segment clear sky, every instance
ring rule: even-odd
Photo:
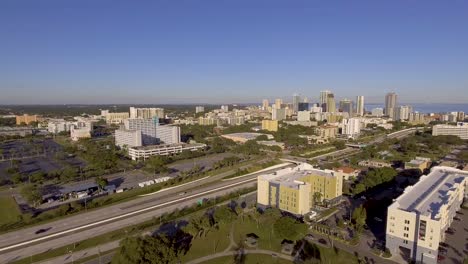
[[[215,0],[113,1],[98,0],[58,1],[40,0],[1,0],[0,8],[0,104],[47,103],[221,103],[259,102],[262,98],[289,97],[295,92],[317,99],[320,90],[333,90],[338,98],[365,95],[370,102],[382,102],[386,92],[396,91],[403,102],[447,102],[468,103],[468,1],[436,1],[394,0],[388,1],[276,0]]]

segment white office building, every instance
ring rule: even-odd
[[[180,142],[180,128],[176,126],[166,125],[159,125],[158,118],[154,117],[156,118],[150,119],[146,119],[132,118],[125,120],[125,130],[137,130],[141,131],[142,139],[142,145],[154,145],[163,142],[167,144],[172,144]]]
[[[408,120],[409,118],[410,113],[414,112],[413,111],[412,107],[407,105],[403,106],[400,106],[395,109],[394,118],[392,119],[397,120]]]
[[[227,112],[229,111],[229,106],[227,105],[222,105],[221,108],[222,111]]]
[[[373,108],[371,111],[371,115],[377,117],[382,117],[384,114],[384,109],[382,108]]]
[[[428,175],[422,176],[415,185],[407,187],[401,195],[388,207],[386,233],[386,246],[393,255],[402,256],[405,261],[409,262],[413,261],[417,263],[434,264],[438,263],[438,256],[439,244],[445,240],[445,232],[450,226],[456,213],[459,209],[467,192],[466,188],[468,176],[468,172],[448,167],[434,167]]]
[[[68,132],[72,129],[70,128],[76,124],[74,122],[66,121],[62,119],[55,119],[53,120],[48,120],[48,124],[47,129],[49,133],[57,134],[63,132]]]
[[[301,121],[299,122],[306,121],[310,121],[311,117],[311,115],[310,111],[298,111],[297,114],[297,121]]]
[[[286,110],[282,108],[278,109],[279,108],[276,108],[272,109],[272,120],[278,120],[278,121],[286,119]]]
[[[127,147],[125,148],[133,147],[137,147],[142,146],[142,134],[140,130],[132,130],[120,129],[115,131],[115,145],[119,146],[120,147]]]
[[[195,111],[197,113],[201,113],[205,111],[204,106],[196,106]]]
[[[360,134],[361,126],[361,122],[359,118],[352,118],[348,119],[343,119],[342,122],[342,134],[347,136],[350,137],[355,137],[359,135]]]
[[[359,116],[364,116],[365,112],[364,105],[364,96],[357,96],[356,99],[356,114]]]
[[[433,136],[446,135],[452,135],[457,136],[464,140],[468,139],[468,123],[460,122],[458,122],[457,125],[444,125],[442,124],[433,126],[432,133]]]

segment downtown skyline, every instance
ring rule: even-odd
[[[2,93],[0,104],[101,104],[256,103],[265,98],[290,98],[295,91],[316,101],[320,90],[332,90],[338,100],[364,94],[367,103],[381,103],[386,92],[398,93],[402,103],[464,103],[468,102],[468,65],[468,19],[464,14],[468,4],[461,2],[454,3],[393,1],[385,4],[366,1],[338,5],[300,0],[292,5],[277,1],[222,3],[214,1],[199,3],[169,3],[141,2],[137,5],[132,3],[94,2],[66,3],[58,1],[43,1],[25,6],[13,0],[0,3],[0,34],[7,37],[0,44],[0,89]]]

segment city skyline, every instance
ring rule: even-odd
[[[0,4],[0,34],[7,36],[0,44],[0,89],[2,93],[0,104],[22,104],[175,103],[243,103],[261,102],[263,98],[288,98],[295,92],[308,96],[315,100],[319,91],[328,89],[333,91],[338,100],[364,94],[368,103],[381,102],[382,95],[391,91],[396,92],[405,103],[463,103],[468,101],[468,93],[459,93],[468,90],[468,40],[466,2],[447,3],[394,1],[386,4],[365,1],[336,5],[329,3],[296,2],[295,4],[275,2],[246,2],[224,3],[212,1],[179,4],[172,2],[167,3],[141,2],[137,5],[133,3],[89,2],[69,3],[54,1],[43,1],[25,6],[15,1],[7,1]]]

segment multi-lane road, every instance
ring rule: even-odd
[[[222,181],[219,179],[227,175],[222,174],[191,183],[130,201],[110,206],[69,217],[52,222],[0,235],[0,263],[6,263],[33,255],[99,235],[152,219],[165,213],[191,205],[203,198],[211,198],[224,195],[235,190],[256,185],[256,176],[262,173],[266,173],[271,170],[265,171],[234,179]],[[47,229],[52,228],[47,232],[39,235],[34,233],[40,229]],[[291,164],[283,164],[288,167]]]

